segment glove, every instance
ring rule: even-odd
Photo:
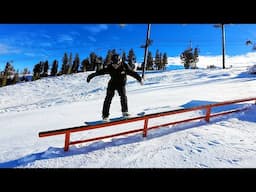
[[[90,79],[88,75],[87,79],[87,83],[89,83],[91,79],[91,77]]]
[[[93,77],[93,74],[89,74],[91,75],[88,75],[87,80],[87,82],[88,84]]]

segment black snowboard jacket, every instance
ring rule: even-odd
[[[87,81],[88,82],[93,78],[97,76],[102,75],[109,74],[111,77],[109,84],[116,86],[124,86],[126,83],[127,79],[127,75],[129,75],[136,79],[140,82],[142,81],[142,79],[137,72],[133,71],[126,63],[123,63],[116,69],[110,64],[105,67],[104,68],[93,73],[88,76]]]

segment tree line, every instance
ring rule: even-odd
[[[34,65],[32,79],[31,77],[31,73],[26,67],[21,74],[18,70],[15,70],[11,62],[7,62],[4,71],[0,71],[0,87],[8,85],[15,84],[21,81],[32,81],[37,80],[43,77],[53,76],[57,76],[88,71],[96,71],[101,69],[105,66],[111,63],[111,59],[113,54],[117,54],[117,50],[113,49],[108,51],[105,58],[98,56],[95,52],[91,52],[88,57],[87,57],[81,61],[78,53],[77,52],[73,60],[73,53],[68,54],[65,51],[62,61],[60,69],[59,68],[59,62],[55,59],[52,64],[50,69],[48,60],[40,62]],[[148,52],[146,70],[165,70],[168,63],[168,57],[166,52],[162,53],[157,49],[154,58],[151,51]],[[199,49],[190,47],[183,51],[180,55],[181,62],[184,64],[184,69],[195,69],[197,68],[196,64],[199,60]],[[125,51],[122,52],[122,61],[127,63],[135,71],[136,56],[134,51],[131,47],[127,56]],[[140,66],[137,66],[136,70],[141,70],[144,65],[143,61]]]
[[[62,61],[60,68],[59,67],[59,62],[55,59],[52,64],[50,69],[48,60],[44,61],[40,61],[40,62],[34,65],[32,79],[29,79],[31,73],[26,67],[20,75],[18,70],[15,70],[11,62],[7,62],[4,71],[0,71],[0,87],[8,85],[14,84],[21,81],[32,81],[37,80],[43,77],[54,76],[60,76],[60,75],[76,73],[88,71],[96,71],[101,69],[105,66],[111,63],[111,58],[113,54],[117,54],[117,50],[113,49],[112,50],[108,50],[105,58],[98,56],[95,52],[91,52],[88,57],[87,57],[81,61],[78,53],[76,53],[73,60],[73,54],[69,52],[69,54],[65,52]],[[158,50],[156,50],[155,59],[153,59],[152,52],[148,51],[148,57],[146,66],[146,70],[165,70],[168,63],[168,58],[167,53],[162,53]],[[127,63],[135,71],[136,56],[134,51],[131,47],[127,56],[124,50],[121,55],[122,61]],[[145,64],[143,62],[140,67],[139,65],[136,70],[141,70],[141,66]]]

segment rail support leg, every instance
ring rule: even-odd
[[[143,136],[144,137],[148,136],[147,135],[148,122],[148,118],[146,118],[144,122]]]
[[[69,147],[70,137],[70,132],[66,132],[65,137],[65,142],[64,151],[68,151]]]
[[[210,121],[211,107],[207,107],[206,110],[206,117],[205,118],[206,122],[209,122]]]

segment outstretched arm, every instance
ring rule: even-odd
[[[88,75],[87,79],[87,83],[89,83],[91,79],[95,77],[96,76],[95,73],[90,73],[92,74]]]
[[[87,81],[89,83],[91,79],[97,76],[101,75],[108,74],[108,72],[107,68],[104,68],[100,70],[90,74],[89,76],[88,74]]]
[[[133,71],[129,71],[128,69],[127,74],[129,75],[136,79],[140,82],[142,81],[142,79],[137,72]]]
[[[143,81],[143,80],[139,75],[138,73],[129,68],[129,66],[127,66],[126,70],[128,75],[129,75],[138,80],[138,81],[142,83]]]

